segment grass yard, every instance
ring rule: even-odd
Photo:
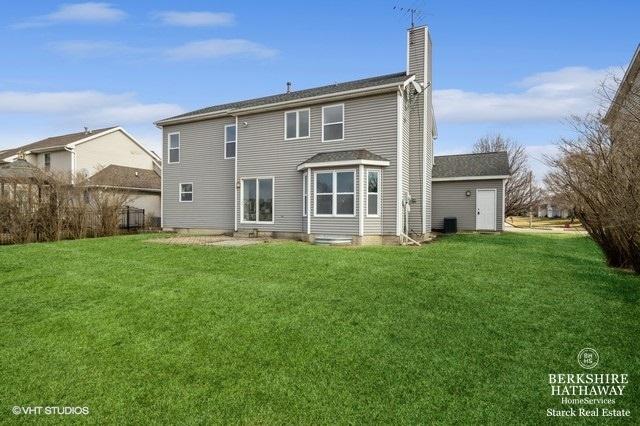
[[[636,422],[640,413],[640,361],[639,353],[640,277],[606,268],[597,248],[587,237],[570,235],[505,234],[499,235],[456,235],[419,248],[388,247],[332,248],[285,242],[243,247],[175,246],[148,242],[147,235],[0,247],[0,369],[1,421],[65,421],[64,416],[14,416],[12,406],[89,406],[88,422],[97,423],[304,423],[308,424],[363,423],[539,423],[548,421],[546,408],[561,408],[558,397],[551,397],[547,374],[584,372],[575,361],[579,349],[593,346],[601,355],[595,373],[630,373],[630,384],[615,406],[630,409]]]
[[[565,228],[567,224],[571,229],[583,229],[582,225],[578,219],[574,219],[573,223],[571,223],[571,219],[539,217],[532,217],[532,228]],[[529,228],[529,217],[521,216],[511,216],[506,219],[506,222],[514,226],[522,228]]]

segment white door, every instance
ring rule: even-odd
[[[476,230],[489,230],[496,231],[496,217],[497,197],[495,189],[478,189],[476,192]]]

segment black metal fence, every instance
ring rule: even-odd
[[[119,212],[119,219],[120,229],[123,230],[140,229],[145,227],[145,210],[131,207],[127,206]]]

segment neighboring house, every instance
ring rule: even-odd
[[[436,132],[432,103],[431,64],[431,40],[426,26],[410,29],[407,36],[407,69],[403,72],[205,108],[156,122],[163,130],[163,161],[162,216],[164,229],[251,232],[257,230],[277,236],[291,236],[313,241],[316,237],[330,235],[350,238],[354,243],[397,242],[407,233],[420,240],[432,231],[432,194],[433,144]],[[501,191],[495,198],[495,212],[501,211]],[[457,215],[467,215],[466,209],[453,211]],[[489,229],[500,230],[500,221]]]
[[[502,231],[504,219],[504,193],[506,180],[509,176],[509,169],[507,152],[500,152],[438,156],[434,157],[433,180],[433,199],[432,203],[433,215],[433,229],[443,229],[443,222],[445,217],[457,217],[457,230],[483,230]]]
[[[640,112],[640,45],[638,45],[630,64],[627,69],[612,101],[610,106],[603,119],[603,120],[611,129],[614,136],[619,132],[623,131],[630,121],[637,123]],[[634,115],[631,121],[628,116],[632,111]]]
[[[558,218],[568,218],[571,214],[571,209],[565,206],[560,203],[556,202],[552,199],[543,199],[538,206],[537,213],[537,217]]]
[[[129,205],[138,208],[145,210],[145,215],[152,217],[160,217],[161,208],[160,205],[161,177],[155,170],[151,170],[114,165],[112,164],[100,170],[90,178],[90,184],[94,187],[106,190],[125,190],[129,195]]]
[[[160,216],[160,173],[161,161],[159,157],[136,140],[121,127],[110,127],[51,137],[16,148],[0,151],[0,161],[13,162],[22,157],[30,164],[46,171],[50,170],[63,173],[69,173],[72,177],[82,172],[104,187],[118,188],[133,192],[130,205],[137,208],[143,208],[151,216]]]

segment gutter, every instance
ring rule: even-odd
[[[160,189],[143,188],[133,187],[128,187],[109,185],[98,185],[96,184],[94,185],[91,184],[87,186],[90,188],[101,188],[108,189],[129,190],[133,190],[143,192],[161,193]]]
[[[327,100],[338,99],[357,96],[363,94],[373,94],[397,91],[398,87],[402,87],[411,82],[416,77],[412,76],[400,83],[396,82],[387,84],[321,95],[268,104],[249,107],[233,109],[228,109],[206,113],[197,114],[173,119],[170,118],[153,122],[158,128],[169,125],[191,122],[220,117],[245,114],[281,109],[299,104],[320,103]]]

